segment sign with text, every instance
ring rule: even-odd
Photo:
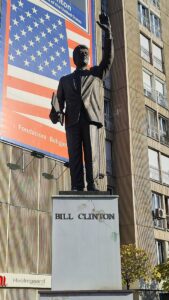
[[[2,287],[11,288],[35,288],[44,289],[51,288],[51,276],[49,275],[42,275],[28,274],[24,274],[6,273],[1,273],[0,275],[0,279],[1,277],[3,278],[3,282],[5,282],[5,284],[1,285]]]
[[[15,144],[25,148],[42,152],[47,155],[55,157],[65,161],[68,160],[68,156],[64,126],[52,124],[49,118],[49,114],[51,106],[51,99],[53,91],[57,91],[58,83],[61,77],[74,71],[73,54],[73,49],[79,44],[84,44],[89,48],[90,56],[90,66],[93,65],[95,59],[94,34],[95,19],[94,12],[94,0],[86,0],[82,1],[74,0],[7,0],[2,0],[2,10],[0,22],[0,122],[1,129],[0,132],[1,140]]]
[[[121,289],[121,276],[120,253],[119,228],[118,207],[117,197],[109,195],[72,195],[60,195],[53,198],[52,249],[52,290],[58,291],[62,290],[66,291],[71,290],[106,290]]]

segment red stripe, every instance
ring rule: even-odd
[[[52,97],[53,89],[52,89],[42,86],[29,82],[23,80],[10,76],[8,76],[7,81],[7,85],[10,87],[25,91],[25,92],[29,92],[37,95],[45,97],[50,98]]]

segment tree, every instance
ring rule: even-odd
[[[137,247],[133,244],[130,244],[126,245],[122,245],[121,248],[121,265],[122,277],[124,284],[126,284],[128,291],[130,288],[130,284],[135,282],[137,280],[141,279],[146,280],[151,277],[150,276],[151,270],[152,269],[150,264],[149,259],[146,253],[143,249],[135,248]]]
[[[154,278],[159,282],[163,281],[162,282],[162,289],[168,292],[169,292],[169,258],[166,262],[158,265],[154,268]]]

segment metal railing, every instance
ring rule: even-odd
[[[158,140],[159,140],[158,128],[157,127],[153,127],[152,125],[152,127],[148,126],[147,131],[147,135],[152,138]]]
[[[153,89],[149,86],[144,83],[144,95],[160,105],[165,108],[168,108],[168,104],[167,97],[165,94],[161,94],[161,93]]]
[[[155,167],[150,165],[149,168],[150,174],[150,178],[157,181],[160,181],[160,170],[156,168]]]
[[[150,52],[142,46],[141,47],[141,57],[147,61],[150,62]]]

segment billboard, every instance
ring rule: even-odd
[[[61,77],[74,71],[75,68],[72,57],[73,49],[79,44],[84,44],[88,46],[90,50],[90,58],[89,67],[92,66],[95,60],[94,35],[95,20],[94,13],[94,0],[25,0],[3,0],[0,23],[0,81],[1,141],[5,141],[29,149],[45,153],[47,155],[66,161],[68,157],[65,133],[64,127],[59,124],[53,125],[49,119],[52,92],[57,90],[58,82]]]

